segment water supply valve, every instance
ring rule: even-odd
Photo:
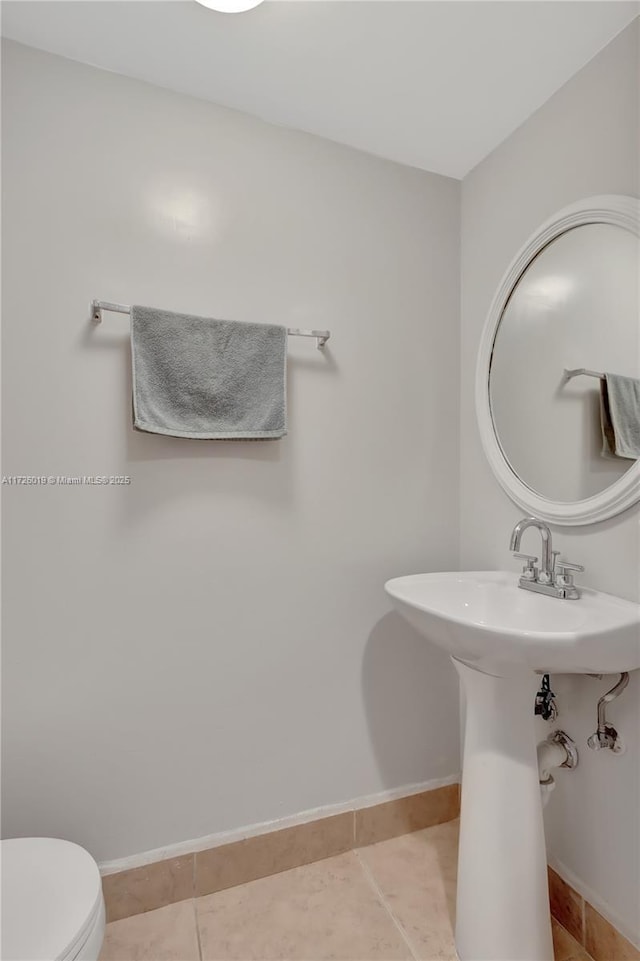
[[[541,687],[536,695],[534,711],[534,714],[540,716],[545,720],[555,720],[558,713],[557,706],[555,702],[555,695],[550,688],[550,679],[548,673],[543,676]]]
[[[608,749],[617,754],[622,754],[626,749],[626,745],[617,731],[607,720],[606,713],[606,706],[623,692],[629,683],[629,672],[622,672],[617,683],[599,699],[597,707],[597,730],[587,740],[588,747],[595,751]],[[595,677],[600,677],[603,675],[591,675]]]
[[[598,730],[588,738],[587,743],[590,749],[596,751],[604,749],[608,749],[612,750],[616,753],[621,753],[621,749],[620,738],[616,729],[610,725],[606,724],[602,730]]]

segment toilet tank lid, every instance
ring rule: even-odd
[[[76,953],[74,948],[82,943],[99,910],[102,899],[101,879],[97,865],[89,853],[77,844],[55,838],[17,838],[0,841],[0,866],[2,914],[1,957],[18,961],[32,961],[37,958],[58,961]]]

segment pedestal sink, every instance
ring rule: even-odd
[[[456,930],[456,945],[460,961],[553,961],[542,810],[538,781],[533,707],[540,673],[615,673],[640,668],[640,605],[584,588],[579,600],[562,600],[519,589],[517,575],[499,571],[419,574],[389,580],[385,588],[399,612],[427,638],[450,654],[466,693],[466,709]]]

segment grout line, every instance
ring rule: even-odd
[[[195,924],[199,961],[203,961],[202,947],[200,933],[196,900],[197,899],[193,898],[192,903],[194,914],[194,922]]]
[[[402,926],[393,913],[388,903],[371,870],[361,856],[358,849],[354,847],[354,852],[366,878],[370,885],[373,889],[382,905],[388,914],[410,952],[414,961],[420,961],[420,957]]]
[[[192,855],[192,903],[194,915],[194,920],[198,952],[198,961],[203,961],[202,949],[199,925],[196,899],[197,887],[197,866],[196,868],[197,857],[195,851]]]

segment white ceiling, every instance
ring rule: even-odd
[[[20,42],[238,109],[271,122],[309,132],[400,162],[460,179],[612,39],[640,10],[638,2],[586,0],[335,0],[270,0],[252,11],[237,15],[213,13],[192,0],[3,0],[2,33]]]

